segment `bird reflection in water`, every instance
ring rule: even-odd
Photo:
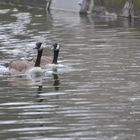
[[[39,85],[37,91],[37,95],[35,96],[39,99],[36,101],[41,102],[43,102],[43,98],[40,98],[40,94],[44,91],[42,91],[43,87],[42,85]]]
[[[57,68],[56,68],[52,70],[54,71],[53,72],[54,84],[53,84],[55,91],[58,91],[59,89],[60,82],[57,71]]]
[[[55,91],[59,91],[60,86],[60,82],[57,70],[57,68],[53,68],[53,74],[52,72],[53,80],[53,86]],[[39,95],[41,94],[45,91],[43,91],[43,86],[42,85],[38,85],[37,93],[36,97],[38,98],[38,102],[43,102],[44,99]]]

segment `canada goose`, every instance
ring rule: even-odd
[[[40,67],[40,63],[43,50],[43,47],[41,47],[42,43],[41,42],[37,42],[39,43],[36,43],[36,47],[33,49],[37,49],[38,51],[37,57],[35,62],[33,63],[32,61],[22,60],[15,60],[11,62],[10,63],[8,66],[9,70],[11,74],[15,74],[19,73],[23,74],[27,72],[31,72],[36,70],[34,69],[38,70],[36,69],[40,70],[42,68],[38,68]]]
[[[35,63],[33,68],[32,66],[31,70],[30,68],[28,72],[30,73],[32,77],[41,76],[43,72],[40,66],[41,60],[42,55],[43,51],[42,43],[41,42],[37,42],[39,43],[36,43],[36,47],[33,49],[37,49],[38,50],[37,57]]]
[[[43,68],[49,65],[50,64],[58,64],[58,58],[59,54],[60,46],[58,43],[54,43],[56,44],[53,44],[53,59],[46,56],[42,56],[41,59],[41,67]],[[35,62],[35,58],[33,58],[33,62]]]

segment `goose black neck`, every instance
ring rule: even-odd
[[[55,51],[57,50],[54,51],[54,55],[53,59],[52,64],[57,64],[58,62],[57,63],[59,52],[59,50]]]
[[[41,59],[42,54],[43,50],[38,50],[37,58],[34,66],[36,67],[40,67]]]

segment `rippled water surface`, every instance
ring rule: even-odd
[[[33,140],[39,139],[54,140],[60,139],[73,140],[139,140],[140,136],[140,30],[139,21],[135,20],[130,23],[127,19],[98,18],[94,18],[90,16],[85,17],[81,17],[77,14],[64,12],[52,11],[48,13],[41,11],[14,8],[12,7],[1,7],[0,14],[0,101],[0,140],[24,140],[28,139]],[[61,45],[59,60],[59,65],[55,70],[51,68],[45,70],[44,76],[37,79],[32,79],[27,76],[5,75],[4,72],[5,70],[3,65],[15,59],[31,57],[35,54],[32,48],[38,40],[50,45],[58,41]],[[52,55],[52,51],[49,46],[44,49],[44,55]]]

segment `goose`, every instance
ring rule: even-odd
[[[39,73],[37,72],[41,72],[40,63],[43,50],[42,44],[41,42],[37,42],[35,48],[33,49],[37,49],[38,52],[37,55],[36,59],[34,63],[32,61],[22,60],[15,60],[9,63],[8,66],[9,70],[11,74],[23,74],[27,72],[31,73],[35,72]]]
[[[54,43],[56,44],[53,44],[53,59],[46,56],[42,56],[41,59],[41,63],[40,64],[42,68],[44,68],[48,66],[50,64],[57,65],[58,63],[58,58],[60,49],[60,45],[58,43]],[[35,62],[35,58],[33,58],[32,61]]]
[[[43,51],[42,43],[41,42],[37,42],[39,43],[36,43],[36,47],[33,49],[37,49],[38,51],[36,60],[34,64],[34,68],[33,66],[30,70],[29,68],[29,72],[31,75],[31,77],[35,77],[42,76],[43,72],[42,68],[40,67],[41,59]]]

